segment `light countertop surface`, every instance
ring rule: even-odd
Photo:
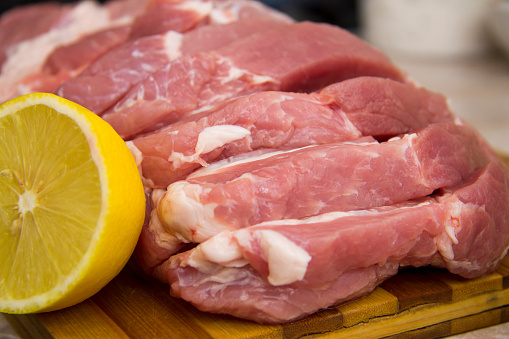
[[[467,122],[476,127],[479,131],[494,148],[509,155],[509,60],[496,55],[491,56],[459,60],[417,60],[392,56],[394,62],[407,72],[416,82],[432,91],[439,92],[448,97],[450,101],[450,106],[455,113]],[[458,339],[491,338],[509,338],[509,323],[454,336],[452,338]],[[20,338],[12,328],[0,313],[0,339]]]

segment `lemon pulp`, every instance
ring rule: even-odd
[[[87,141],[83,133],[68,133],[79,128],[77,124],[68,117],[44,105],[37,105],[20,110],[15,114],[6,116],[0,119],[0,145],[17,145],[14,155],[11,148],[1,147],[0,152],[0,205],[3,229],[0,229],[0,256],[4,261],[0,271],[0,286],[11,299],[23,299],[32,295],[46,292],[61,283],[82,258],[90,243],[101,209],[101,190],[98,170],[92,159]],[[56,138],[41,139],[39,135],[43,135],[50,130]]]

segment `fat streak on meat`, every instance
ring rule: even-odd
[[[335,82],[359,76],[378,76],[405,82],[409,79],[381,52],[365,43],[350,33],[337,27],[325,24],[304,22],[288,25],[278,29],[261,32],[235,42],[215,51],[181,57],[151,75],[135,86],[114,106],[104,113],[104,117],[126,141],[142,133],[152,131],[176,121],[185,115],[208,106],[212,106],[233,98],[262,91],[275,90],[300,92],[305,91],[312,91]]]
[[[15,8],[3,14],[0,18],[0,67],[5,62],[9,55],[9,49],[17,44],[34,38],[51,30],[70,9],[70,6],[63,6],[57,3],[40,3],[22,7]]]
[[[30,92],[54,92],[64,82],[76,76],[85,68],[105,53],[114,47],[120,45],[128,39],[131,32],[132,24],[133,20],[143,11],[144,7],[145,1],[131,0],[116,0],[108,2],[106,6],[113,24],[101,30],[83,34],[73,41],[55,46],[52,52],[50,52],[39,71],[34,72],[26,76],[16,84],[17,90],[16,94],[24,94]],[[23,16],[24,25],[29,26],[25,21],[29,22],[30,16]],[[33,5],[26,8],[38,7]],[[36,50],[37,46],[33,46],[33,50]],[[35,43],[30,40],[29,44]],[[43,17],[44,14],[37,14]]]
[[[122,26],[103,30],[86,36],[73,43],[57,47],[48,57],[42,67],[42,71],[31,74],[22,80],[22,87],[24,92],[47,92],[51,93],[57,90],[63,83],[76,76],[85,68],[105,53],[117,46],[125,42],[128,37],[130,30],[130,26]]]

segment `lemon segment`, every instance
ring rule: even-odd
[[[124,142],[110,126],[95,114],[76,104],[51,94],[34,93],[17,98],[0,106],[0,208],[0,312],[15,313],[28,313],[53,310],[73,305],[93,295],[118,274],[130,257],[138,239],[145,213],[145,197],[136,164]]]

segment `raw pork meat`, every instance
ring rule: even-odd
[[[131,35],[131,40],[139,37],[164,33],[168,31],[186,32],[195,28],[196,26],[204,24],[224,24],[255,17],[264,18],[277,17],[282,21],[292,21],[289,17],[279,12],[273,10],[259,2],[242,0],[214,0],[210,1],[196,0],[149,0],[146,8],[143,14],[138,17],[134,23]]]
[[[140,168],[146,187],[164,188],[173,182],[184,178],[198,168],[214,161],[261,148],[300,147],[318,143],[336,142],[357,139],[362,135],[348,120],[345,114],[336,114],[319,96],[281,92],[262,92],[237,99],[208,111],[187,117],[159,131],[127,142],[133,154],[138,155]]]
[[[201,1],[197,0],[149,0],[143,14],[136,18],[133,24],[133,28],[131,34],[131,38],[134,39],[146,36],[160,34],[164,33],[168,31],[184,32],[192,29],[208,16],[212,7],[212,2]]]
[[[255,18],[238,21],[224,25],[203,26],[183,34],[173,30],[166,33],[139,38],[124,44],[108,52],[88,67],[78,76],[66,82],[57,90],[58,94],[83,106],[100,115],[119,100],[130,88],[173,60],[183,55],[216,49],[243,37],[261,30],[260,25],[264,29],[270,29],[286,23],[268,18]]]
[[[319,93],[332,99],[334,103],[333,107],[345,113],[353,124],[366,136],[370,135],[379,138],[386,138],[413,131],[429,124],[455,119],[453,115],[449,109],[445,97],[437,93],[431,92],[424,89],[379,78],[356,78],[349,81],[345,81],[334,84],[322,89]]]
[[[24,92],[54,92],[61,84],[79,74],[81,71],[106,52],[126,41],[130,31],[130,26],[122,26],[105,30],[85,36],[74,43],[58,47],[51,53],[42,67],[41,71],[25,77],[22,81],[22,87]]]
[[[335,211],[347,211],[389,205],[432,194],[435,190],[459,184],[475,170],[486,163],[485,153],[470,128],[449,123],[434,124],[404,137],[382,143],[377,142],[361,144],[344,143],[313,146],[235,161],[218,162],[193,173],[184,180],[170,185],[158,204],[158,215],[165,229],[183,241],[199,243],[224,230],[242,228],[268,220],[299,218]]]
[[[185,117],[179,121],[159,131],[135,139],[129,144],[133,154],[137,155],[141,173],[146,186],[153,188],[164,188],[175,181],[183,179],[193,171],[214,161],[261,148],[292,148],[312,145],[354,140],[364,136],[377,136],[392,137],[424,127],[431,123],[451,121],[454,119],[448,108],[444,97],[421,88],[387,79],[370,77],[360,77],[334,84],[320,91],[320,95],[314,93],[309,95],[283,92],[262,92],[240,98],[201,113]]]
[[[225,231],[200,244],[195,249],[174,256],[157,269],[155,275],[171,284],[173,295],[189,301],[201,310],[218,313],[226,313],[264,323],[280,323],[295,320],[335,303],[347,301],[369,292],[385,279],[397,273],[399,266],[411,265],[416,267],[429,264],[441,267],[445,266],[452,272],[469,278],[492,272],[507,252],[509,229],[509,187],[506,168],[498,160],[494,160],[475,173],[467,181],[436,196],[385,207],[347,212],[333,212],[299,220],[293,219],[269,222],[236,231]],[[495,197],[489,192],[498,192]]]
[[[489,157],[486,146],[478,141],[478,136],[470,127],[452,123],[431,124],[415,133],[386,142],[325,144],[282,152],[264,152],[256,156],[248,153],[215,163],[206,168],[194,172],[184,181],[179,181],[170,185],[166,192],[159,189],[153,199],[153,208],[148,224],[142,229],[142,238],[136,251],[136,257],[145,272],[149,273],[166,258],[178,251],[187,243],[200,243],[222,231],[247,227],[264,221],[293,218],[301,218],[333,211],[350,211],[394,204],[431,195],[435,190],[461,183],[475,170],[484,165]]]
[[[129,25],[117,27],[96,32],[86,36],[74,43],[57,47],[46,60],[42,69],[43,73],[50,74],[57,74],[61,72],[69,72],[70,77],[77,75],[82,69],[94,61],[100,56],[114,47],[119,45],[126,41],[131,29]]]
[[[32,39],[39,35],[44,34],[54,27],[55,23],[58,23],[65,14],[70,10],[70,6],[62,6],[56,3],[43,3],[15,8],[3,14],[0,18],[0,68],[8,57],[9,49],[13,46],[24,41]]]
[[[404,82],[408,78],[380,52],[346,31],[330,25],[304,22],[285,26],[276,30],[265,31],[239,40],[216,51],[179,58],[151,75],[133,88],[113,107],[106,112],[103,118],[110,123],[123,138],[130,139],[141,133],[155,130],[180,118],[190,112],[220,103],[232,98],[267,90],[296,91],[311,91],[335,82],[359,76],[368,75],[389,78]]]
[[[33,16],[37,14],[38,6],[18,11],[14,10],[13,19],[20,20],[15,24],[30,27],[31,34],[20,33],[18,37],[3,47],[5,60],[2,64],[0,76],[0,103],[32,91],[32,87],[44,89],[58,85],[62,80],[58,77],[45,79],[40,73],[47,58],[57,47],[75,42],[85,36],[98,31],[126,24],[133,20],[137,12],[123,11],[119,10],[118,3],[129,4],[136,0],[118,0],[102,5],[92,1],[84,1],[71,5],[61,5],[57,7],[42,7],[50,11],[49,17],[54,20],[49,27],[42,19],[35,20],[36,23],[40,22],[41,27],[33,27],[31,21]],[[18,27],[11,24],[6,27],[6,34]],[[8,11],[5,22],[10,23],[11,15]],[[135,6],[126,6],[135,10]],[[33,80],[37,83],[32,85]]]

